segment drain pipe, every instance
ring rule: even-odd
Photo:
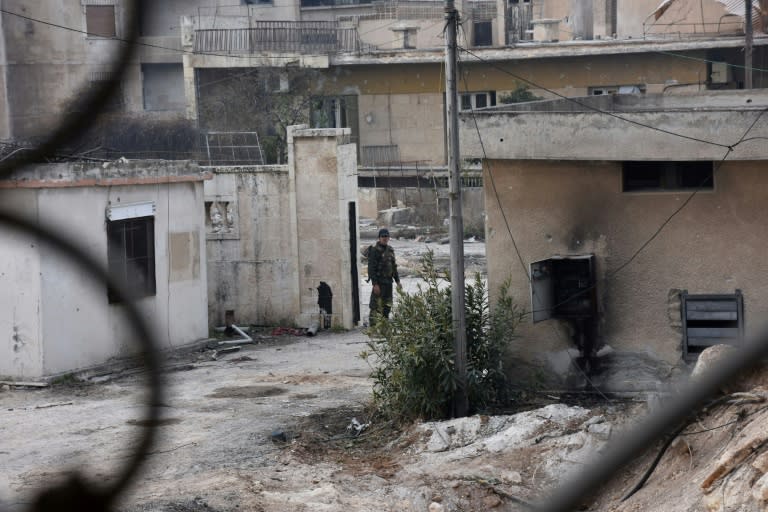
[[[229,327],[231,328],[241,336],[241,339],[220,341],[219,340],[218,345],[242,344],[243,343],[253,343],[253,339],[251,337],[235,324],[231,324]],[[228,327],[224,326],[214,328],[214,330],[218,332],[225,332]]]

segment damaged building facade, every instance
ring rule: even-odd
[[[119,161],[111,163],[64,163],[32,165],[0,181],[0,195],[4,209],[45,225],[80,246],[117,278],[126,279],[137,308],[154,331],[162,348],[173,348],[208,337],[203,175],[197,165],[187,162]],[[98,365],[114,357],[122,357],[137,353],[139,345],[125,313],[127,308],[108,287],[37,236],[28,236],[4,227],[0,229],[0,325],[4,340],[0,347],[0,375],[20,379],[34,379]]]
[[[765,261],[768,181],[768,94],[763,90],[710,92],[687,96],[621,95],[537,102],[498,108],[463,116],[461,123],[461,145],[463,153],[483,159],[487,224],[488,279],[492,295],[508,279],[516,301],[530,312],[515,346],[516,352],[564,379],[577,371],[574,362],[593,374],[593,381],[615,390],[651,389],[683,361],[694,359],[705,347],[720,343],[737,344],[760,330],[768,316],[768,268]]]
[[[9,101],[0,107],[0,139],[40,136],[40,127],[54,124],[81,89],[108,82],[118,85],[110,113],[130,116],[138,125],[117,139],[134,139],[154,128],[153,143],[175,130],[187,135],[184,144],[167,144],[166,153],[185,158],[204,158],[196,152],[209,131],[245,131],[256,133],[263,148],[270,150],[286,125],[306,123],[315,128],[350,128],[352,141],[358,144],[360,211],[367,217],[399,204],[414,208],[419,222],[447,216],[444,85],[442,24],[443,2],[420,0],[355,1],[277,0],[270,2],[225,2],[221,0],[176,0],[151,4],[151,11],[140,15],[140,45],[121,78],[110,66],[126,35],[127,3],[123,0],[60,0],[37,3],[7,1],[0,19],[5,52],[0,56],[0,87]],[[457,3],[463,22],[460,89],[462,109],[477,109],[519,99],[521,88],[538,97],[598,95],[630,92],[643,94],[742,88],[744,17],[735,1],[700,0],[589,0],[463,0]],[[231,115],[245,108],[225,108],[236,96],[228,87],[248,73],[255,74],[251,90],[258,86],[272,97],[303,96],[302,115],[276,130],[264,122],[273,115],[250,115],[242,124]],[[754,67],[768,69],[765,0],[754,0]],[[468,168],[466,219],[481,224],[479,173]],[[765,87],[765,74],[755,74],[755,87]],[[74,30],[59,29],[33,20],[59,23]],[[218,108],[228,114],[211,117]]]
[[[208,260],[209,320],[212,326],[224,325],[228,318],[246,325],[287,325],[352,328],[360,319],[357,205],[356,146],[349,142],[350,129],[310,129],[305,126],[289,127],[289,165],[255,166],[208,166],[213,176],[205,185],[206,231]]]

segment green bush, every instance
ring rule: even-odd
[[[373,399],[376,409],[386,417],[399,421],[409,421],[417,418],[440,419],[450,417],[451,403],[457,387],[454,369],[454,346],[451,307],[451,289],[448,274],[435,269],[433,255],[430,251],[422,260],[420,275],[426,282],[413,294],[398,293],[398,302],[388,321],[378,321],[369,331],[368,350],[361,354],[373,367]],[[487,289],[480,276],[476,275],[473,281],[466,285],[467,389],[471,413],[490,404],[504,400],[507,387],[502,364],[504,349],[514,337],[514,331],[523,314],[510,298],[508,283],[503,286],[492,316],[490,312]]]
[[[534,101],[543,99],[530,91],[527,85],[523,84],[519,84],[516,89],[506,94],[499,95],[499,103],[504,104],[510,104]]]

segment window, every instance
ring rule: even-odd
[[[403,49],[416,49],[416,35],[417,31],[414,29],[408,29],[403,31]]]
[[[465,93],[460,95],[461,109],[463,111],[487,107],[496,105],[496,91],[483,92]]]
[[[357,97],[353,95],[349,96],[331,97],[319,97],[314,99],[311,104],[311,111],[310,115],[313,128],[339,128],[348,127],[353,128],[353,136],[355,132],[354,128],[357,123]]]
[[[390,29],[393,33],[393,48],[414,49],[417,47],[417,37],[418,27],[400,25]]]
[[[242,0],[242,4],[247,5],[269,5],[273,4],[273,0]]]
[[[85,5],[86,23],[86,30],[88,36],[95,37],[113,38],[116,37],[115,10],[114,5]]]
[[[119,282],[124,282],[127,287],[126,291],[132,299],[155,295],[156,291],[155,274],[154,233],[154,216],[141,217],[107,221],[108,255],[108,267],[110,275]],[[110,303],[120,302],[115,290],[109,288],[108,295]]]
[[[588,88],[588,95],[628,94],[644,94],[646,90],[646,86],[642,84],[640,85],[627,85],[605,86],[594,86]]]
[[[478,21],[473,23],[473,44],[475,47],[484,46],[492,46],[492,21]]]
[[[108,86],[112,88],[111,93],[104,106],[104,110],[112,112],[121,110],[124,104],[124,100],[122,82],[119,81],[116,74],[111,72],[98,71],[94,71],[89,74],[89,86],[92,90],[102,88]]]
[[[623,163],[623,192],[648,191],[666,191],[704,189],[713,190],[713,164],[709,161],[628,161]]]

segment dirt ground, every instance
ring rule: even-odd
[[[158,427],[162,435],[141,475],[119,506],[124,511],[155,511],[414,510],[427,511],[431,502],[441,502],[446,510],[482,510],[515,502],[504,495],[533,498],[537,487],[552,481],[552,472],[544,463],[535,471],[507,449],[503,437],[493,447],[479,445],[521,423],[528,437],[545,435],[538,443],[543,450],[567,451],[577,458],[585,456],[591,441],[561,441],[582,431],[582,424],[614,407],[588,409],[569,407],[550,397],[552,410],[541,409],[528,419],[514,416],[477,416],[457,423],[421,424],[402,432],[389,423],[375,423],[355,429],[371,421],[366,406],[370,397],[369,367],[357,355],[365,347],[366,336],[358,330],[340,333],[324,331],[315,337],[256,335],[258,342],[214,359],[215,348],[173,353],[165,363],[169,396]],[[95,482],[107,482],[129,455],[135,434],[143,428],[141,401],[144,374],[136,368],[124,368],[93,383],[60,382],[46,389],[6,388],[0,393],[0,422],[2,465],[0,492],[3,510],[25,510],[37,490],[61,480],[68,470],[79,469]]]
[[[621,399],[591,395],[567,395],[544,391],[520,396],[502,413],[446,421],[418,423],[401,430],[370,415],[371,369],[358,356],[368,341],[361,329],[345,332],[321,331],[316,337],[296,336],[286,329],[279,334],[268,329],[251,332],[256,343],[239,345],[241,349],[223,354],[215,343],[170,353],[163,364],[168,388],[158,428],[161,435],[146,465],[117,508],[122,512],[442,511],[527,510],[526,504],[545,498],[548,490],[577,473],[625,428],[631,427],[650,408],[644,397]],[[38,491],[63,479],[73,468],[83,472],[92,482],[109,482],[130,455],[138,433],[147,428],[142,409],[145,375],[140,368],[121,363],[105,374],[89,374],[89,380],[63,379],[44,389],[0,386],[0,510],[25,511]],[[744,385],[752,393],[696,416],[664,455],[645,486],[626,501],[620,501],[638,481],[660,449],[661,442],[619,474],[594,499],[586,500],[581,510],[626,512],[655,510],[669,512],[764,510],[768,491],[768,454],[768,410],[764,404],[768,391]],[[409,271],[420,251],[416,242],[395,243],[409,287],[418,283]],[[481,262],[481,244],[472,248]]]

